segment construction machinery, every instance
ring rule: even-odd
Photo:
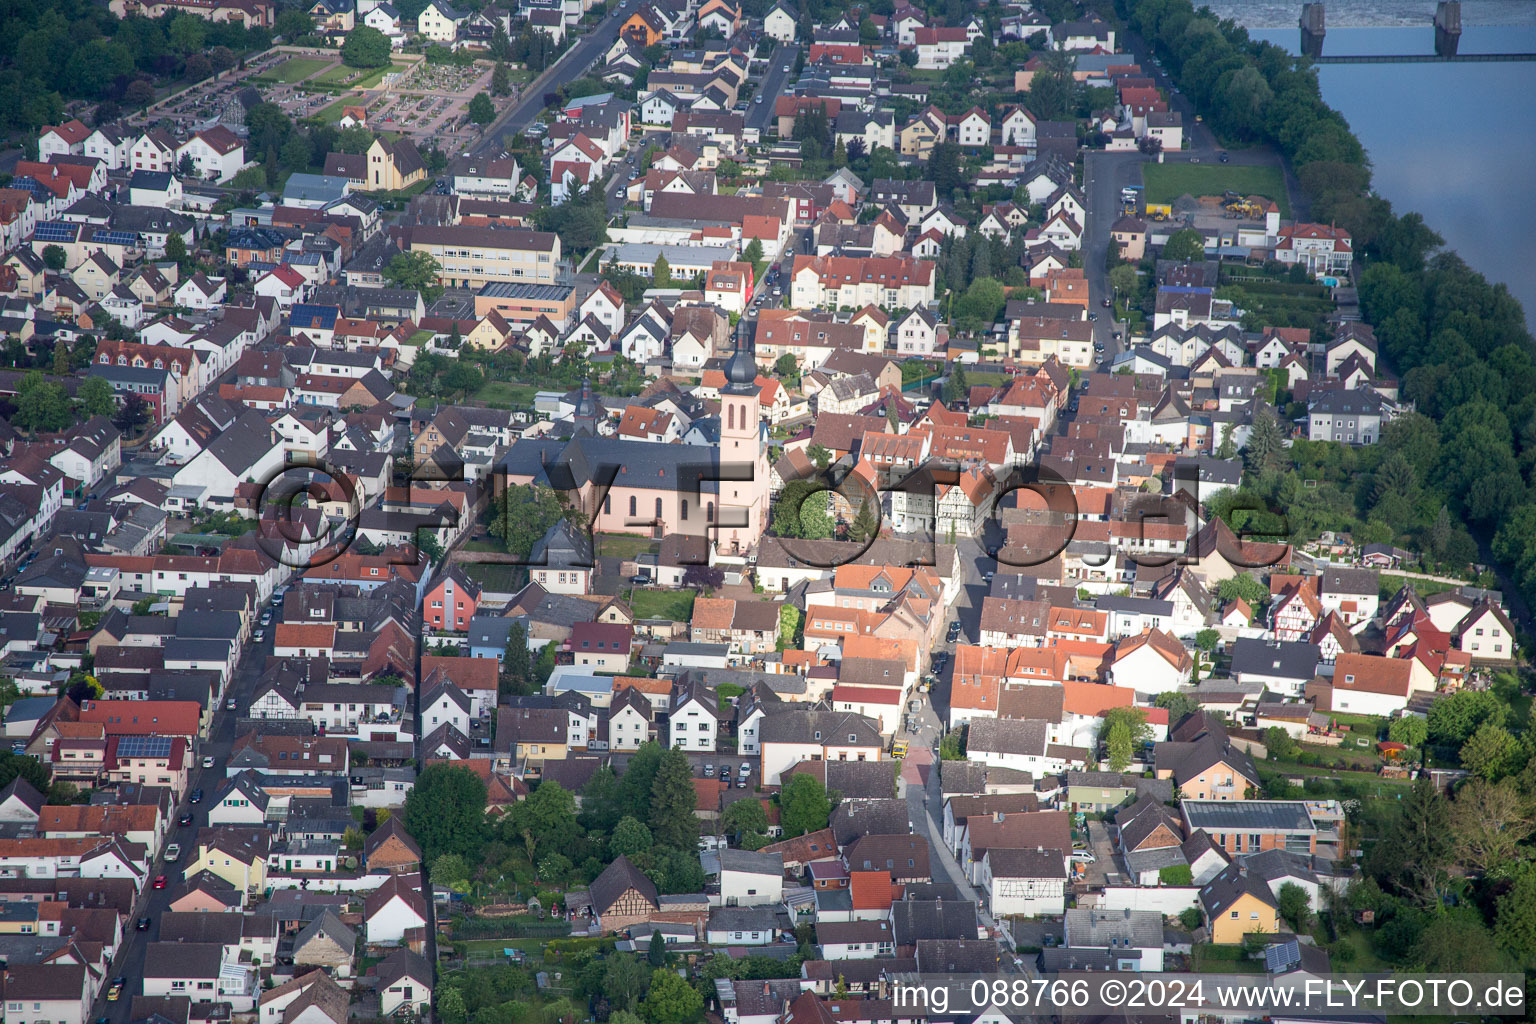
[[[1250,200],[1240,200],[1226,205],[1226,215],[1230,218],[1258,218],[1263,216],[1264,208],[1259,204]]]
[[[1152,220],[1160,222],[1165,221],[1172,217],[1173,212],[1171,204],[1156,204],[1148,203],[1145,208],[1145,216]]]

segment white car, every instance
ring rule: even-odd
[[[785,65],[781,67],[781,71],[786,74],[791,72],[793,66],[789,65]]]
[[[212,756],[204,756],[202,759],[202,767],[206,769],[214,768],[215,760]]]
[[[1090,851],[1082,850],[1074,850],[1070,855],[1070,860],[1079,863],[1096,863],[1096,856]]]

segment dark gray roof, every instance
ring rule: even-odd
[[[1233,644],[1231,671],[1234,675],[1247,673],[1285,678],[1306,680],[1312,678],[1321,659],[1319,646],[1309,643],[1277,641],[1255,638],[1240,638]]]
[[[623,894],[633,887],[655,907],[658,899],[656,887],[626,856],[620,855],[590,885],[589,892],[593,907],[599,915],[611,908]]]
[[[991,873],[994,878],[1066,878],[1065,854],[1058,850],[997,848],[989,848],[985,854],[990,864]]]
[[[898,945],[911,945],[920,940],[950,940],[973,939],[978,938],[978,922],[976,905],[969,901],[927,900],[901,900],[892,904],[891,915],[893,934]]]
[[[1237,833],[1247,829],[1286,830],[1302,832],[1313,832],[1314,824],[1304,801],[1266,800],[1224,801],[1202,800],[1184,800],[1181,805],[1185,820],[1191,829],[1202,828],[1214,833]]]
[[[841,801],[833,811],[830,824],[839,846],[847,846],[855,837],[867,835],[908,835],[911,831],[908,806],[906,800],[891,798],[887,799],[857,799]]]

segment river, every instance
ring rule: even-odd
[[[1504,282],[1525,308],[1528,325],[1536,324],[1536,153],[1536,62],[1319,65],[1318,72],[1324,101],[1344,115],[1371,157],[1374,187],[1399,213],[1417,210],[1461,257],[1492,280]],[[1326,0],[1325,55],[1433,53],[1435,0]],[[1536,52],[1536,4],[1528,0],[1464,0],[1460,52]],[[1252,36],[1298,52],[1300,3],[1275,0],[1206,0],[1213,12],[1245,26]]]

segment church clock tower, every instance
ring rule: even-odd
[[[722,479],[718,482],[720,509],[717,537],[717,552],[722,555],[744,556],[764,531],[768,507],[769,477],[766,448],[763,442],[760,409],[760,389],[755,383],[757,369],[750,342],[742,341],[725,367],[726,386],[721,389],[721,421],[719,461]]]

